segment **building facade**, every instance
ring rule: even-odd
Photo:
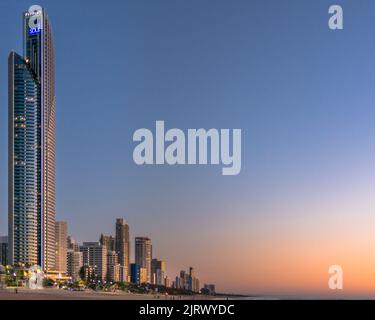
[[[140,267],[139,272],[140,284],[146,284],[150,282],[148,281],[147,280],[147,269],[143,267]]]
[[[103,234],[101,234],[99,241],[101,245],[106,247],[108,251],[115,251],[115,240],[112,235],[108,236]]]
[[[130,245],[129,226],[125,220],[119,217],[116,221],[115,232],[116,232],[115,237],[115,250],[118,256],[119,263],[122,267],[122,279],[119,280],[125,282],[129,281],[130,271],[129,273],[130,263]]]
[[[200,292],[200,283],[198,278],[196,277],[194,268],[190,266],[188,274],[185,270],[180,270],[180,276],[176,277],[174,285],[176,289],[181,289],[194,292]]]
[[[83,264],[85,267],[89,267],[94,271],[100,281],[105,281],[107,274],[107,248],[101,245],[97,242],[83,242],[83,244],[80,248],[80,252],[82,252]]]
[[[135,240],[135,263],[146,270],[146,281],[147,283],[151,283],[151,268],[152,252],[152,248],[151,239],[146,237],[136,237]]]
[[[8,124],[8,214],[9,264],[38,264],[46,271],[55,269],[55,118],[54,48],[52,34],[52,29],[45,9],[38,6],[32,6],[23,16],[23,57],[11,51],[8,62],[9,73],[8,78],[9,113]]]
[[[0,239],[0,265],[6,266],[7,264],[8,266],[8,237],[6,236],[1,236]]]
[[[57,221],[55,225],[56,250],[56,260],[55,269],[64,273],[68,272],[67,271],[67,248],[68,244],[67,243],[68,233],[67,222],[63,221]]]
[[[139,285],[141,284],[140,279],[140,266],[137,264],[136,263],[132,263],[130,267],[131,271],[131,282],[135,284]]]
[[[80,250],[80,248],[79,243],[70,236],[68,236],[67,239],[67,249],[68,249],[79,252]]]
[[[114,251],[107,251],[107,272],[106,281],[113,282],[119,282],[120,280],[120,266],[118,262],[118,256],[116,252]]]
[[[164,260],[152,259],[151,264],[151,283],[153,284],[162,286],[165,285],[165,280],[164,282],[165,274],[165,264]]]
[[[80,280],[80,271],[83,265],[83,256],[82,252],[76,251],[72,249],[68,249],[67,252],[67,275],[71,277],[73,282]]]

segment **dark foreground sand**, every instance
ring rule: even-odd
[[[18,289],[18,293],[15,293],[15,288],[9,288],[5,289],[0,289],[0,300],[152,300],[156,299],[161,300],[206,300],[211,299],[214,297],[204,296],[171,296],[147,294],[136,294],[121,292],[95,292],[90,290],[84,291],[70,291],[59,289],[51,289],[33,290],[21,288]]]

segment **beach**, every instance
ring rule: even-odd
[[[208,300],[217,299],[219,297],[200,295],[185,295],[177,296],[157,294],[137,294],[120,291],[114,292],[94,291],[90,290],[80,291],[71,291],[53,288],[37,290],[33,290],[24,288],[18,288],[17,293],[16,293],[14,288],[7,288],[5,289],[0,289],[0,300]],[[220,297],[219,299],[225,300],[227,297]]]

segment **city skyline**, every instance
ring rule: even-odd
[[[80,242],[97,239],[100,234],[110,234],[116,217],[124,217],[132,228],[131,237],[141,235],[151,237],[156,257],[165,257],[172,274],[179,274],[180,266],[194,265],[205,282],[217,284],[220,291],[246,293],[332,294],[327,287],[328,267],[336,263],[343,266],[345,277],[345,292],[355,294],[375,292],[375,259],[369,254],[375,245],[373,192],[375,179],[373,141],[375,136],[374,91],[375,74],[372,16],[375,4],[365,0],[358,4],[345,1],[345,29],[334,33],[327,27],[329,1],[290,0],[287,5],[270,0],[204,3],[194,0],[188,3],[133,1],[108,1],[104,9],[99,1],[58,1],[44,0],[39,3],[47,9],[53,22],[56,51],[57,139],[57,220],[69,221],[71,234]],[[161,118],[172,128],[241,128],[243,135],[242,169],[238,176],[226,177],[217,174],[218,167],[192,166],[176,167],[137,167],[132,160],[132,133],[139,128],[149,128]],[[0,52],[0,100],[0,215],[0,235],[7,235],[7,84],[6,62],[9,51],[22,52],[22,28],[20,14],[33,3],[20,0],[1,2],[0,10],[7,13],[1,23],[6,30]],[[236,272],[226,276],[233,266],[237,266]],[[108,63],[108,57],[114,57],[115,63]]]
[[[77,279],[80,273],[81,268],[93,268],[90,272],[95,272],[102,281],[107,281],[107,275],[112,282],[131,282],[138,285],[147,284],[162,286],[196,292],[200,292],[201,289],[209,290],[208,294],[216,291],[214,284],[204,284],[200,285],[200,281],[195,275],[195,269],[190,266],[188,272],[181,270],[180,275],[170,276],[166,270],[166,262],[163,257],[160,261],[156,256],[152,255],[152,243],[149,237],[134,236],[134,259],[125,260],[129,267],[129,271],[120,271],[125,265],[121,264],[120,253],[116,248],[116,242],[122,242],[122,236],[115,237],[111,234],[107,235],[101,234],[97,241],[84,241],[80,244],[68,232],[68,225],[66,221],[56,221],[56,234],[60,235],[64,234],[65,241],[59,241],[65,250],[65,269],[58,268],[54,271],[65,273],[73,279]],[[115,229],[114,227],[115,234],[123,233],[122,227],[126,228],[127,247],[130,247],[129,226],[124,218],[116,218]],[[58,243],[56,246],[56,253],[60,249]],[[208,289],[209,285],[215,289]],[[98,269],[92,267],[98,265]]]

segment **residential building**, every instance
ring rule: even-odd
[[[116,219],[115,232],[116,232],[115,237],[115,250],[118,255],[119,264],[122,266],[122,276],[120,280],[125,282],[129,281],[129,277],[130,273],[129,271],[130,265],[130,245],[129,226],[127,222],[122,218]]]
[[[146,281],[147,283],[151,283],[151,270],[152,250],[151,239],[146,237],[136,237],[135,240],[135,263],[139,265],[141,268],[145,268],[146,270]]]
[[[68,249],[67,252],[67,272],[68,276],[70,276],[74,282],[80,280],[80,272],[83,265],[83,253],[79,251],[76,251],[72,249]]]
[[[55,226],[56,251],[56,259],[55,270],[65,273],[67,272],[67,239],[68,237],[67,222],[63,221],[56,221]]]
[[[101,245],[97,242],[83,242],[82,246],[80,246],[80,250],[83,255],[83,265],[87,267],[91,267],[94,271],[100,281],[105,281],[107,273],[107,248]]]
[[[131,267],[131,282],[135,284],[139,285],[141,284],[140,280],[140,266],[138,264],[132,263],[130,269]]]

